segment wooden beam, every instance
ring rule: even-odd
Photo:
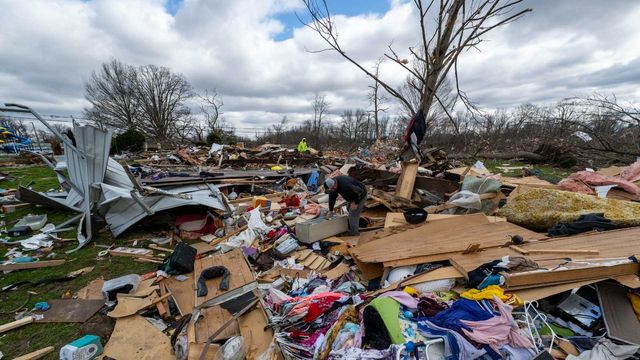
[[[402,171],[396,187],[396,196],[410,200],[412,197],[413,192],[419,165],[417,162],[402,162]]]
[[[53,346],[49,346],[39,350],[20,356],[14,359],[15,360],[33,360],[38,359],[42,357],[55,349],[54,348]]]
[[[63,264],[66,260],[49,260],[47,261],[40,261],[24,263],[20,263],[0,265],[0,271],[7,271],[20,270],[40,268],[46,267],[57,266]]]
[[[34,317],[30,316],[14,321],[6,324],[0,325],[0,334],[11,330],[31,323],[34,322]]]

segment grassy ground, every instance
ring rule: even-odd
[[[15,320],[13,311],[27,300],[29,291],[35,292],[25,307],[30,310],[36,302],[62,298],[66,292],[74,293],[86,285],[92,280],[101,277],[108,279],[132,273],[143,274],[155,270],[156,264],[134,262],[131,258],[119,257],[98,257],[98,252],[105,249],[94,245],[98,244],[132,246],[131,239],[139,238],[144,234],[131,231],[125,236],[114,240],[109,232],[98,233],[90,243],[79,251],[69,254],[64,253],[77,245],[77,241],[64,242],[42,257],[54,254],[52,259],[65,259],[66,263],[60,266],[46,268],[16,271],[6,274],[0,274],[0,288],[21,281],[33,281],[48,278],[64,277],[67,273],[89,266],[95,266],[94,270],[71,281],[44,285],[39,287],[23,286],[16,290],[0,293],[0,325]],[[86,334],[100,335],[104,346],[113,328],[113,321],[103,314],[98,313],[85,324],[73,323],[46,323],[30,324],[0,335],[0,349],[6,358],[11,358],[49,346],[55,346],[55,351],[49,354],[45,359],[57,359],[60,347]],[[31,185],[34,190],[45,191],[58,188],[58,183],[53,171],[46,167],[31,167],[2,168],[2,172],[7,173],[12,179],[0,181],[0,188],[15,188],[19,185],[25,185],[33,181]],[[47,214],[50,223],[59,224],[75,214],[68,212],[48,209],[31,205],[19,208],[14,212],[1,217],[9,228],[25,214]],[[5,251],[15,246],[9,245],[0,245],[0,259],[4,260]],[[61,238],[75,238],[75,229],[61,234]],[[19,238],[10,238],[12,241]]]

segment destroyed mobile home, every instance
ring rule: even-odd
[[[507,177],[489,172],[479,160],[472,166],[454,166],[440,149],[415,150],[413,161],[397,162],[398,149],[389,150],[381,142],[372,147],[369,157],[354,158],[334,153],[301,154],[275,144],[254,149],[215,145],[208,149],[182,148],[170,153],[143,153],[118,161],[109,156],[111,133],[91,126],[73,126],[73,140],[42,121],[64,144],[64,156],[40,156],[53,170],[61,186],[59,191],[39,192],[26,187],[3,190],[4,211],[9,212],[23,203],[35,204],[38,213],[6,226],[4,271],[24,272],[68,264],[70,279],[90,275],[93,267],[74,269],[71,261],[48,258],[38,250],[66,240],[56,235],[76,225],[78,245],[66,255],[66,260],[95,245],[90,242],[105,228],[115,238],[139,228],[147,235],[126,246],[107,246],[98,257],[153,263],[157,271],[91,280],[73,296],[26,304],[14,313],[17,320],[0,325],[0,334],[49,322],[84,323],[100,311],[116,321],[112,332],[106,336],[87,334],[59,348],[34,349],[23,358],[33,359],[59,351],[61,359],[620,359],[632,358],[640,348],[640,285],[637,253],[640,243],[640,164],[576,172],[556,185],[535,177]],[[347,183],[363,185],[365,197],[347,201],[323,184]],[[47,208],[60,208],[78,214],[59,224],[47,224]],[[358,235],[350,236],[349,216],[359,201],[363,203]],[[28,291],[30,284],[3,284],[2,291]],[[26,107],[7,106],[11,110],[39,115]]]

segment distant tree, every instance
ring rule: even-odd
[[[313,113],[312,126],[314,137],[314,146],[319,150],[322,148],[320,143],[321,139],[320,137],[322,130],[322,121],[329,109],[329,104],[326,100],[326,96],[324,95],[316,94],[314,98],[313,105]]]
[[[135,67],[123,63],[116,59],[113,59],[109,62],[103,63],[99,71],[93,72],[90,79],[85,85],[85,98],[91,103],[92,107],[84,109],[84,116],[103,128],[127,129],[138,127],[138,116],[140,112],[140,107],[136,95],[137,82],[136,84],[137,71]]]
[[[376,80],[379,76],[379,69],[381,64],[384,60],[384,58],[380,58],[375,65],[373,74],[375,75],[374,81],[373,85],[369,86],[370,90],[368,96],[369,101],[373,108],[373,114],[375,129],[375,139],[377,140],[380,138],[381,134],[380,118],[382,113],[386,112],[390,108],[384,105],[389,99],[383,94],[383,90],[380,85],[380,83]]]
[[[174,73],[165,67],[158,67],[154,65],[148,65],[138,68],[136,79],[136,89],[135,98],[140,107],[140,128],[153,139],[160,142],[170,142],[176,137],[186,137],[194,121],[186,101],[193,96],[192,88],[183,75]]]

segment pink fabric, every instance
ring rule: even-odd
[[[596,192],[589,186],[616,185],[621,189],[640,198],[640,187],[627,180],[602,174],[586,171],[581,171],[572,174],[567,178],[561,181],[559,184],[564,190],[582,193],[593,195]]]
[[[409,294],[403,291],[390,291],[382,294],[380,297],[391,297],[399,303],[410,309],[417,309],[418,305],[418,299],[414,298]]]
[[[628,181],[634,182],[638,180],[640,180],[640,161],[636,161],[636,162],[624,168],[621,172],[620,176],[624,179]]]
[[[494,295],[494,301],[498,308],[500,314],[484,321],[473,321],[461,320],[461,322],[471,328],[472,332],[463,328],[462,331],[469,339],[479,343],[490,345],[496,352],[499,352],[499,348],[507,344],[519,348],[533,348],[534,346],[529,339],[525,337],[518,332],[518,326],[511,314],[512,307],[502,302],[499,298]]]
[[[321,209],[320,205],[314,203],[310,203],[306,205],[304,209],[304,214],[313,215],[316,217],[321,214]]]

